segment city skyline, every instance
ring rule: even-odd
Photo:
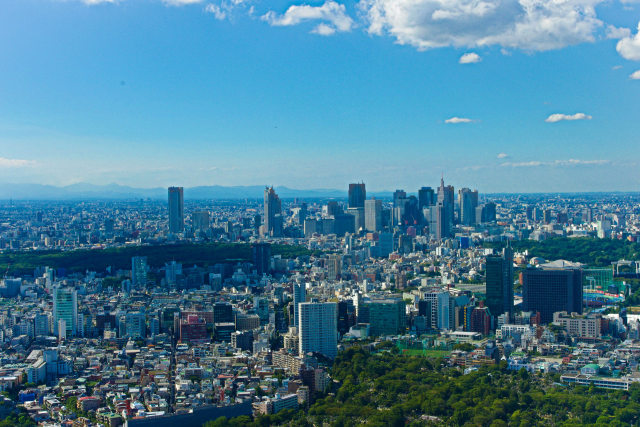
[[[484,4],[487,8],[477,11],[461,0],[442,5],[435,1],[399,2],[394,15],[388,0],[337,2],[272,2],[267,5],[251,1],[89,1],[9,0],[0,5],[0,40],[0,53],[4,58],[0,93],[0,182],[65,185],[82,182],[126,184],[148,188],[174,185],[253,185],[264,183],[300,188],[341,188],[343,183],[364,180],[373,189],[414,188],[437,181],[443,171],[451,181],[488,192],[633,191],[640,180],[637,112],[640,108],[640,39],[637,35],[640,7],[637,2],[579,0],[541,3],[540,9],[527,9],[523,0]],[[534,30],[545,21],[546,33]]]

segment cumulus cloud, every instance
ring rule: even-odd
[[[445,123],[448,124],[452,124],[471,123],[475,121],[472,119],[455,116],[445,120]]]
[[[552,123],[556,123],[562,121],[590,120],[592,119],[592,116],[582,113],[578,113],[571,115],[557,113],[549,115],[545,121],[545,122]]]
[[[620,39],[616,46],[617,52],[624,58],[629,60],[640,61],[640,22],[639,22],[637,31],[635,35],[628,34],[627,36]]]
[[[634,72],[628,77],[631,79],[636,80],[640,80],[640,70],[638,70]]]
[[[610,39],[621,39],[630,36],[631,32],[628,28],[620,27],[616,27],[612,25],[608,25],[606,31],[606,37]]]
[[[510,156],[506,153],[499,153],[497,156],[498,159],[505,159],[509,157]]]
[[[353,26],[353,21],[351,17],[347,15],[345,6],[334,1],[326,1],[323,5],[319,6],[301,5],[294,5],[289,7],[284,14],[279,15],[271,10],[261,17],[272,26],[288,26],[297,25],[303,22],[310,21],[323,21],[312,30],[313,33],[324,35],[330,35],[336,32],[347,32],[351,30]]]
[[[318,25],[311,31],[311,32],[315,34],[327,36],[332,35],[336,32],[335,28],[329,25],[322,23]]]
[[[539,161],[513,162],[505,162],[500,165],[503,167],[511,167],[515,168],[526,167],[538,167],[545,166],[552,167],[563,166],[600,165],[610,164],[612,162],[609,160],[601,159],[593,160],[569,159],[567,160]]]
[[[0,168],[13,168],[26,167],[35,166],[36,162],[32,160],[16,159],[0,157]]]
[[[596,16],[595,7],[606,0],[403,0],[360,0],[359,7],[365,15],[370,33],[379,35],[388,34],[395,38],[397,43],[410,45],[422,50],[441,47],[473,47],[497,45],[502,47],[532,51],[544,51],[595,40],[594,34],[604,25]]]
[[[466,64],[477,63],[481,61],[481,57],[478,54],[471,52],[470,53],[466,53],[461,56],[459,60],[460,65],[461,64]]]

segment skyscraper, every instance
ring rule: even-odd
[[[478,191],[472,191],[467,188],[462,188],[459,192],[460,216],[460,223],[467,226],[476,224],[476,209],[478,205]]]
[[[374,232],[382,230],[382,201],[375,199],[365,200],[365,227],[367,231]]]
[[[252,245],[252,259],[258,275],[261,276],[269,271],[269,265],[271,254],[271,245],[267,243],[257,243]]]
[[[504,313],[508,313],[510,319],[513,319],[514,295],[513,283],[514,279],[513,258],[513,251],[509,245],[503,251],[502,256],[489,256],[486,260],[486,304],[492,316],[496,317]]]
[[[205,210],[193,212],[192,217],[193,228],[197,231],[204,231],[208,229],[210,225],[210,219],[209,212]]]
[[[273,187],[266,187],[264,193],[264,232],[265,236],[280,237],[282,234],[281,202]]]
[[[299,354],[303,355],[309,352],[316,352],[321,354],[330,359],[334,359],[337,354],[337,304],[333,302],[322,303],[312,302],[299,303]]]
[[[169,222],[169,232],[173,234],[184,232],[184,210],[183,187],[168,187],[168,200]]]
[[[53,289],[53,310],[55,334],[60,336],[59,325],[64,324],[66,329],[65,337],[76,336],[77,321],[78,317],[77,304],[77,294],[76,290],[72,288],[57,287]]]
[[[445,186],[443,178],[441,178],[440,186],[438,189],[437,200],[437,204],[443,206],[444,210],[443,222],[442,224],[445,230],[446,237],[448,237],[454,222],[454,186]]]
[[[348,202],[348,208],[364,208],[364,204],[366,199],[366,191],[364,183],[349,183]]]
[[[147,282],[147,274],[148,270],[147,265],[147,257],[135,256],[137,257],[132,257],[132,268],[131,279],[133,288],[138,288],[146,286]]]
[[[542,323],[548,323],[553,321],[553,313],[561,311],[582,313],[583,293],[583,273],[580,266],[562,261],[544,264],[541,268],[529,268],[522,273],[523,281],[523,311],[540,312]]]
[[[299,327],[299,304],[305,302],[306,302],[306,289],[304,283],[294,283],[293,287],[294,319],[294,326]]]
[[[436,227],[435,234],[436,239],[441,240],[450,237],[450,230],[451,228],[449,218],[447,211],[443,203],[438,203],[435,207],[435,213],[436,219],[435,223]]]
[[[386,299],[374,299],[361,305],[359,317],[361,322],[370,323],[370,336],[376,336],[395,335],[404,333],[406,329],[406,302],[400,298],[388,298]]]
[[[432,206],[436,203],[434,190],[430,187],[421,187],[418,191],[419,210],[422,212],[423,208]]]

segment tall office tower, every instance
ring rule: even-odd
[[[308,206],[306,202],[304,202],[300,204],[300,205],[298,213],[298,222],[300,225],[304,224],[304,220],[307,218],[308,212]]]
[[[578,265],[564,261],[557,261],[540,266],[541,268],[525,270],[522,274],[523,282],[523,311],[540,312],[542,323],[549,323],[553,321],[553,313],[561,311],[582,313],[583,295],[583,271]]]
[[[513,257],[513,252],[511,247],[507,246],[503,251],[501,256],[489,256],[486,260],[486,304],[492,316],[496,317],[504,313],[508,313],[510,319],[513,319],[514,299],[514,293],[513,284],[514,280]]]
[[[140,338],[146,338],[146,321],[145,314],[141,312],[128,312],[125,317],[125,335],[126,337],[135,339]]]
[[[478,191],[472,191],[467,188],[462,188],[459,192],[460,216],[460,223],[467,226],[476,224],[476,209],[478,205]]]
[[[132,266],[131,279],[133,288],[138,288],[146,286],[147,282],[147,274],[148,270],[147,261],[147,257],[136,256],[131,258]]]
[[[281,237],[282,231],[281,202],[273,187],[266,187],[264,193],[264,227],[265,235],[275,237]]]
[[[497,217],[497,213],[496,204],[493,202],[488,202],[484,204],[483,213],[486,222],[495,222]]]
[[[168,187],[168,200],[169,222],[169,232],[173,234],[184,232],[184,210],[183,187]]]
[[[337,354],[337,303],[333,302],[321,303],[311,302],[299,303],[299,354],[304,355],[310,352],[314,352],[319,353],[330,359],[334,359]]]
[[[530,205],[527,205],[526,208],[526,217],[529,221],[533,220],[533,217],[534,207]]]
[[[206,211],[199,211],[193,212],[192,217],[193,228],[197,231],[204,231],[208,229],[210,225],[210,217],[209,212],[205,210]]]
[[[327,279],[333,281],[338,280],[341,275],[342,263],[342,259],[341,255],[337,254],[330,254],[327,259],[326,263],[327,275]]]
[[[351,326],[355,325],[355,307],[352,300],[344,300],[339,302],[338,303],[338,321],[337,325],[340,336],[346,334],[349,330]]]
[[[214,303],[213,308],[213,323],[228,323],[234,321],[233,309],[232,305],[226,302],[219,302]]]
[[[365,200],[365,229],[368,231],[373,232],[382,231],[382,201],[375,199]]]
[[[547,224],[551,223],[552,217],[552,211],[549,209],[545,209],[543,212],[543,221],[546,225]]]
[[[401,219],[404,214],[404,203],[407,197],[405,190],[396,190],[393,194],[392,219],[392,225],[398,225],[401,223]]]
[[[429,207],[435,205],[436,200],[435,199],[435,195],[434,190],[430,187],[423,187],[418,190],[419,211],[422,211],[425,207]]]
[[[438,187],[437,199],[437,203],[443,205],[445,209],[445,213],[447,222],[449,229],[453,226],[454,222],[454,186],[445,186],[443,178],[442,177],[439,189]]]
[[[406,329],[406,302],[400,298],[387,298],[385,299],[374,299],[361,305],[359,315],[364,322],[370,324],[370,336],[382,336],[403,334]]]
[[[442,203],[437,203],[439,204],[435,207],[436,221],[436,226],[435,235],[436,239],[441,240],[450,237],[451,226],[450,225],[450,220],[445,207]]]
[[[269,266],[271,254],[271,245],[267,243],[257,243],[252,245],[252,257],[253,263],[256,268],[258,276],[261,276],[269,271]]]
[[[45,313],[37,313],[34,318],[34,334],[37,338],[37,336],[48,336],[50,333],[50,318],[49,314]]]
[[[338,202],[334,200],[327,201],[327,205],[323,206],[323,212],[324,216],[334,216],[342,214],[342,209]]]
[[[364,183],[353,183],[349,185],[348,198],[348,208],[364,208],[364,204],[366,199],[366,191]]]
[[[294,296],[293,294],[294,312],[294,321],[293,325],[297,327],[299,326],[298,321],[299,323],[299,304],[306,302],[306,292],[305,283],[293,283],[293,290]]]
[[[78,317],[77,302],[77,293],[75,289],[71,288],[57,287],[53,289],[53,307],[54,325],[55,329],[54,334],[60,335],[59,326],[61,324],[60,320],[64,320],[65,330],[66,328],[65,337],[76,336],[77,321]]]
[[[407,196],[405,191],[403,190],[397,189],[393,194],[393,208],[397,207],[399,203],[399,200],[404,199],[406,199]]]
[[[437,297],[437,328],[441,330],[455,330],[455,299],[447,292],[440,292]]]
[[[365,216],[364,207],[357,208],[347,208],[347,214],[354,216],[354,229],[355,233],[359,233],[361,229],[365,229]]]

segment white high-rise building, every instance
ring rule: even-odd
[[[55,331],[54,332],[56,335],[60,335],[58,330],[61,319],[65,321],[66,337],[76,336],[78,315],[77,306],[77,293],[75,289],[71,288],[56,287],[53,291],[53,311]]]
[[[367,231],[373,232],[382,231],[382,200],[371,199],[365,201],[364,207],[365,221],[365,227]]]
[[[337,303],[331,302],[326,303],[306,302],[299,304],[299,354],[303,355],[309,352],[317,352],[331,359],[335,358],[337,354]]]
[[[305,302],[306,302],[306,292],[305,283],[295,283],[293,286],[293,290],[294,294],[293,298],[294,306],[294,326],[298,327],[299,321],[299,304]]]

